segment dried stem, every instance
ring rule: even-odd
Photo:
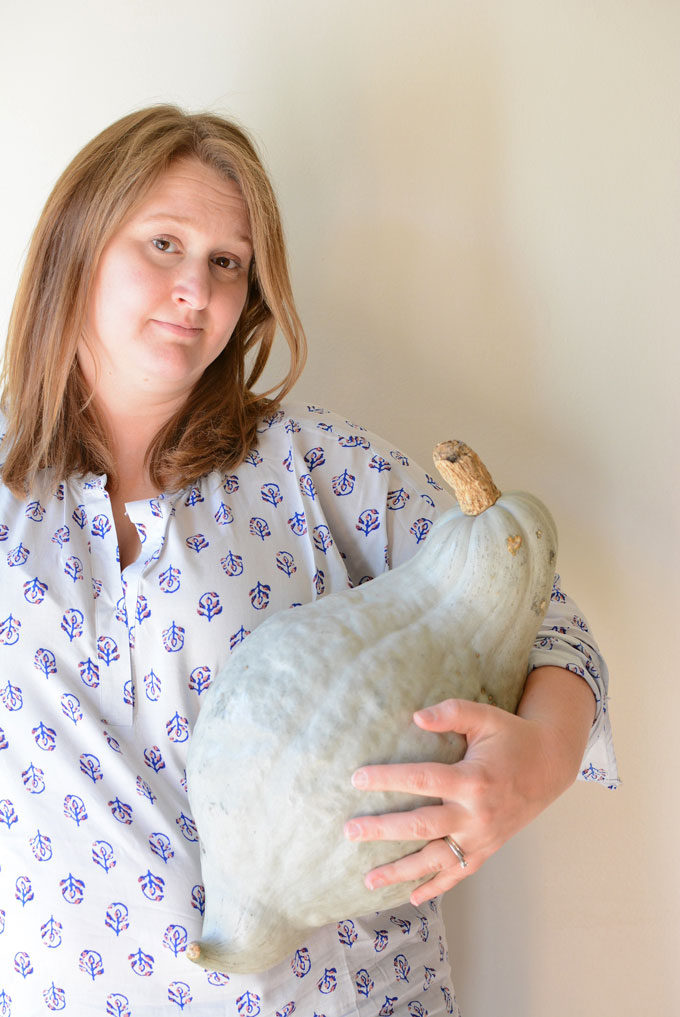
[[[495,503],[502,494],[495,485],[488,471],[475,452],[461,441],[446,441],[437,445],[433,454],[434,463],[444,480],[452,487],[461,509],[464,514],[475,516],[480,514]]]

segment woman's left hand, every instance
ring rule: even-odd
[[[467,737],[465,758],[454,764],[426,763],[364,766],[351,777],[355,787],[369,791],[395,791],[429,796],[442,802],[399,813],[354,818],[345,825],[345,835],[351,840],[425,840],[429,842],[417,852],[373,870],[366,876],[366,885],[372,889],[399,882],[425,880],[412,893],[410,900],[416,906],[446,891],[481,867],[485,860],[565,790],[575,778],[593,715],[593,696],[584,681],[558,668],[540,668],[530,674],[517,716],[490,705],[451,699],[414,714],[416,724],[427,731],[454,731]],[[464,869],[444,837],[451,836],[464,853],[467,864]]]

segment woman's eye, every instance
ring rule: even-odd
[[[167,252],[175,246],[169,239],[162,237],[157,237],[152,240],[153,246],[158,250],[163,252]]]
[[[221,268],[228,269],[236,269],[239,267],[239,263],[234,259],[227,256],[218,256],[213,259],[214,264]]]

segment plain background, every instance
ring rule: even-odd
[[[64,0],[27,4],[5,0],[0,42],[2,269],[0,319],[5,323],[28,236],[56,176],[81,145],[110,122],[136,107],[166,100],[234,115],[252,130],[277,186],[286,222],[295,289],[311,346],[309,366],[295,396],[335,408],[387,436],[426,465],[434,442],[459,436],[479,450],[501,487],[532,490],[552,508],[561,534],[560,570],[566,586],[589,617],[610,664],[611,708],[623,785],[616,793],[579,783],[446,900],[457,995],[467,1017],[626,1017],[680,1013],[677,734],[680,698],[675,642],[678,626],[678,355],[680,6],[669,0],[477,0],[277,0],[162,0]]]

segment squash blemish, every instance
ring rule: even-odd
[[[507,537],[507,547],[511,555],[515,556],[522,544],[522,537],[519,535],[515,535]]]

